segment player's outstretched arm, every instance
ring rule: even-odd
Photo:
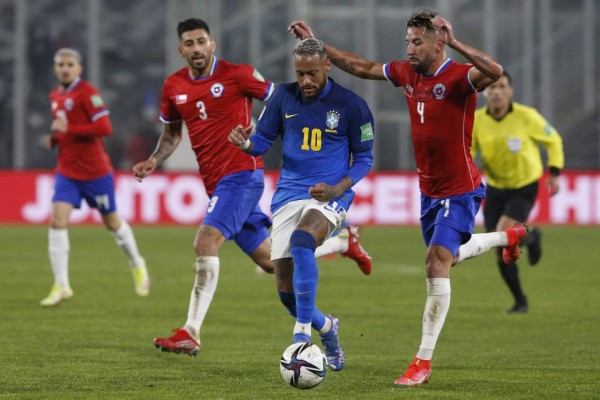
[[[363,79],[386,80],[383,70],[383,64],[376,62],[367,60],[353,53],[336,48],[326,43],[327,55],[334,65],[346,72]],[[294,20],[287,29],[295,38],[301,39],[314,38],[315,36],[310,27],[304,20]]]
[[[444,43],[464,56],[476,68],[470,71],[469,78],[474,86],[482,90],[497,80],[502,76],[503,70],[502,66],[489,55],[481,51],[463,43],[456,39],[451,24],[442,17],[438,15],[432,21],[438,35]]]
[[[147,176],[151,174],[156,168],[159,165],[173,153],[181,141],[182,131],[182,123],[180,122],[169,124],[163,124],[163,131],[159,139],[158,144],[155,150],[148,159],[133,166],[133,172],[134,176],[138,181],[142,181]]]

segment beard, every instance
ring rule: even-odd
[[[416,65],[412,64],[411,65],[412,69],[417,73],[422,74],[426,74],[431,64],[426,64],[422,62]]]

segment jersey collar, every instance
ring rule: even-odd
[[[316,99],[320,100],[327,96],[330,91],[331,91],[332,85],[332,79],[328,78],[328,82],[326,86],[321,93]]]
[[[216,70],[219,62],[218,58],[215,56],[213,56],[213,61],[214,59],[213,65],[211,69],[209,74],[205,76],[201,76],[196,78],[194,78],[188,67],[188,74],[191,80],[200,80],[208,78],[212,76]]]
[[[438,69],[434,74],[423,74],[424,77],[433,77],[437,76],[442,72],[452,63],[452,59],[450,58],[448,58]]]

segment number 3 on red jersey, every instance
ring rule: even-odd
[[[205,103],[202,101],[198,101],[196,104],[199,114],[199,118],[203,120],[206,120],[208,117],[206,110]]]

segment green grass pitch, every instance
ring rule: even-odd
[[[520,266],[522,281],[530,303],[530,313],[510,316],[504,312],[513,302],[500,277],[491,252],[452,269],[452,305],[436,349],[430,383],[417,388],[394,387],[393,380],[401,374],[418,349],[425,296],[424,247],[418,228],[364,227],[361,238],[375,261],[372,276],[364,277],[352,261],[340,257],[321,260],[317,303],[323,311],[336,314],[341,320],[340,338],[347,355],[346,369],[336,374],[329,371],[323,383],[311,391],[299,391],[282,382],[277,361],[290,340],[294,322],[279,302],[272,276],[258,275],[250,259],[229,242],[222,248],[220,283],[202,331],[202,348],[197,358],[160,352],[151,344],[154,336],[165,336],[185,322],[189,297],[194,277],[192,244],[195,228],[134,226],[140,250],[147,261],[154,286],[149,298],[136,297],[124,255],[102,226],[71,227],[71,281],[75,297],[53,309],[42,309],[38,304],[53,283],[47,256],[47,228],[43,226],[1,226],[0,235],[0,399],[14,399],[354,399],[600,399],[600,230],[596,227],[544,227],[543,232],[544,254],[539,266],[530,267],[524,259]]]

